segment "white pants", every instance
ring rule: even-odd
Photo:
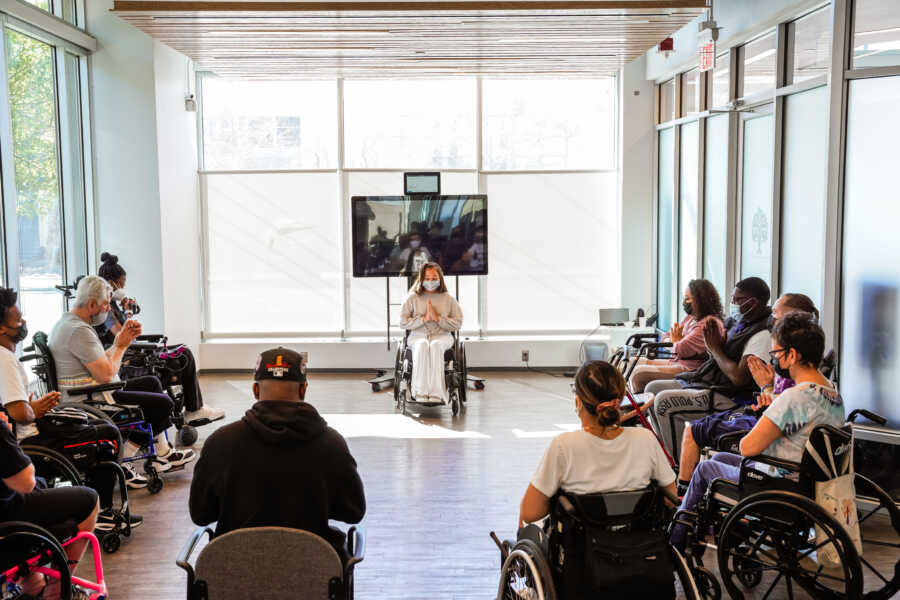
[[[447,394],[444,375],[444,353],[453,346],[453,339],[450,333],[445,333],[429,337],[423,332],[413,331],[407,340],[412,353],[411,393],[419,402],[435,401],[447,402]]]

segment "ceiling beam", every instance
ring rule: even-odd
[[[409,1],[393,2],[356,0],[342,1],[338,0],[324,1],[238,1],[232,2],[208,1],[115,0],[113,12],[334,12],[355,11],[378,12],[421,11],[486,11],[583,10],[629,10],[646,9],[657,10],[686,9],[706,9],[706,0],[469,0]]]

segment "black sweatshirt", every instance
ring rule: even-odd
[[[337,547],[343,543],[343,535],[328,527],[328,519],[357,524],[366,513],[363,485],[344,438],[328,425],[311,404],[292,401],[264,401],[255,403],[241,420],[220,428],[207,439],[195,467],[189,501],[192,520],[200,526],[217,521],[216,536],[240,528],[259,526],[280,526],[306,530],[321,536]]]

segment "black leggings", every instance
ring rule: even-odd
[[[171,417],[174,405],[170,397],[165,393],[158,378],[154,376],[142,376],[127,380],[123,389],[112,392],[113,400],[118,404],[137,406],[141,408],[146,422],[152,427],[154,436],[162,433],[171,426]],[[139,437],[132,435],[131,439],[137,441]],[[143,439],[136,443],[144,443]]]
[[[2,516],[4,520],[26,521],[38,525],[47,529],[62,541],[77,535],[79,524],[89,517],[97,503],[97,493],[90,488],[77,486],[46,489],[40,480],[34,490],[27,494],[16,493],[12,501]]]

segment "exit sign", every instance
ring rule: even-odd
[[[699,67],[701,72],[704,72],[713,69],[715,65],[715,41],[710,41],[700,46],[699,53]]]

